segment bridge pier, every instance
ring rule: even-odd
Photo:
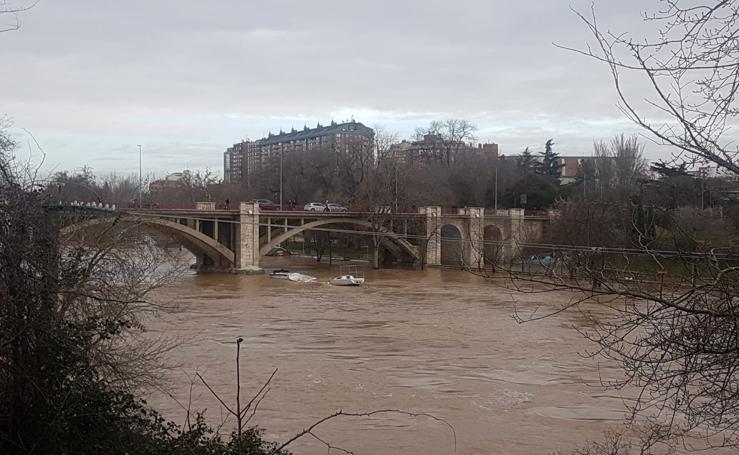
[[[429,266],[437,266],[441,265],[441,224],[442,206],[430,206],[422,208],[426,215],[426,228],[425,233],[426,237],[425,260],[425,264]]]
[[[525,223],[524,216],[526,210],[519,208],[509,209],[510,223],[510,237],[503,250],[503,258],[504,262],[510,262],[520,255],[520,245],[526,240]]]
[[[196,269],[199,273],[218,272],[226,272],[230,270],[231,264],[225,262],[221,259],[215,260],[204,253],[195,253],[196,263]]]
[[[239,223],[236,228],[234,249],[235,257],[233,272],[238,273],[262,273],[263,271],[259,267],[260,252],[259,243],[259,207],[258,203],[245,203],[243,202],[239,204]]]
[[[478,207],[471,207],[466,209],[466,213],[469,218],[468,221],[469,228],[468,237],[469,241],[467,247],[468,251],[466,252],[467,266],[474,269],[482,269],[484,266],[484,219],[485,209]]]

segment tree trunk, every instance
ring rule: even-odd
[[[378,269],[380,268],[379,263],[379,253],[380,247],[379,249],[379,244],[375,243],[373,246],[373,269]]]

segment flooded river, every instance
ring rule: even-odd
[[[307,285],[261,276],[215,275],[187,276],[174,288],[165,290],[160,297],[178,302],[180,311],[149,323],[150,333],[178,337],[183,343],[169,355],[179,366],[169,374],[171,394],[183,404],[188,403],[190,379],[198,370],[230,404],[235,398],[235,339],[242,336],[241,371],[244,395],[250,397],[275,368],[279,369],[266,399],[262,402],[253,422],[266,429],[266,438],[281,442],[321,417],[341,409],[352,412],[379,409],[397,409],[433,415],[450,423],[456,431],[456,454],[543,453],[580,446],[587,439],[601,439],[603,431],[617,427],[626,410],[618,394],[597,387],[599,375],[617,376],[618,370],[579,355],[588,345],[571,326],[580,324],[574,312],[522,325],[513,320],[514,304],[522,311],[541,305],[552,307],[568,297],[563,294],[519,294],[493,285],[465,272],[433,269],[429,271],[392,269],[366,272],[367,284],[360,288],[332,287],[325,282],[339,270],[293,259],[275,258],[270,266],[283,266],[320,277],[321,285]],[[430,418],[384,415],[372,418],[341,418],[317,427],[316,435],[359,454],[454,454],[454,438],[449,428]],[[194,386],[192,396],[193,409],[204,409],[211,424],[220,422],[223,415],[217,403],[202,386]],[[182,420],[184,412],[174,399],[155,391],[150,401],[168,417]],[[326,454],[325,445],[306,437],[291,447],[296,454]]]

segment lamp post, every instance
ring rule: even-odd
[[[498,165],[496,162],[495,173],[495,185],[494,206],[495,214],[497,217],[498,203]]]
[[[140,144],[138,145],[137,145],[139,149],[139,195],[138,200],[139,204],[139,209],[143,208],[142,207],[142,145]]]
[[[280,183],[279,187],[280,195],[279,193],[280,205],[280,211],[283,211],[283,157],[283,151],[281,148],[280,153]]]

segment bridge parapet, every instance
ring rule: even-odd
[[[214,202],[196,202],[195,205],[195,210],[209,210],[211,211],[216,210],[216,203]]]

